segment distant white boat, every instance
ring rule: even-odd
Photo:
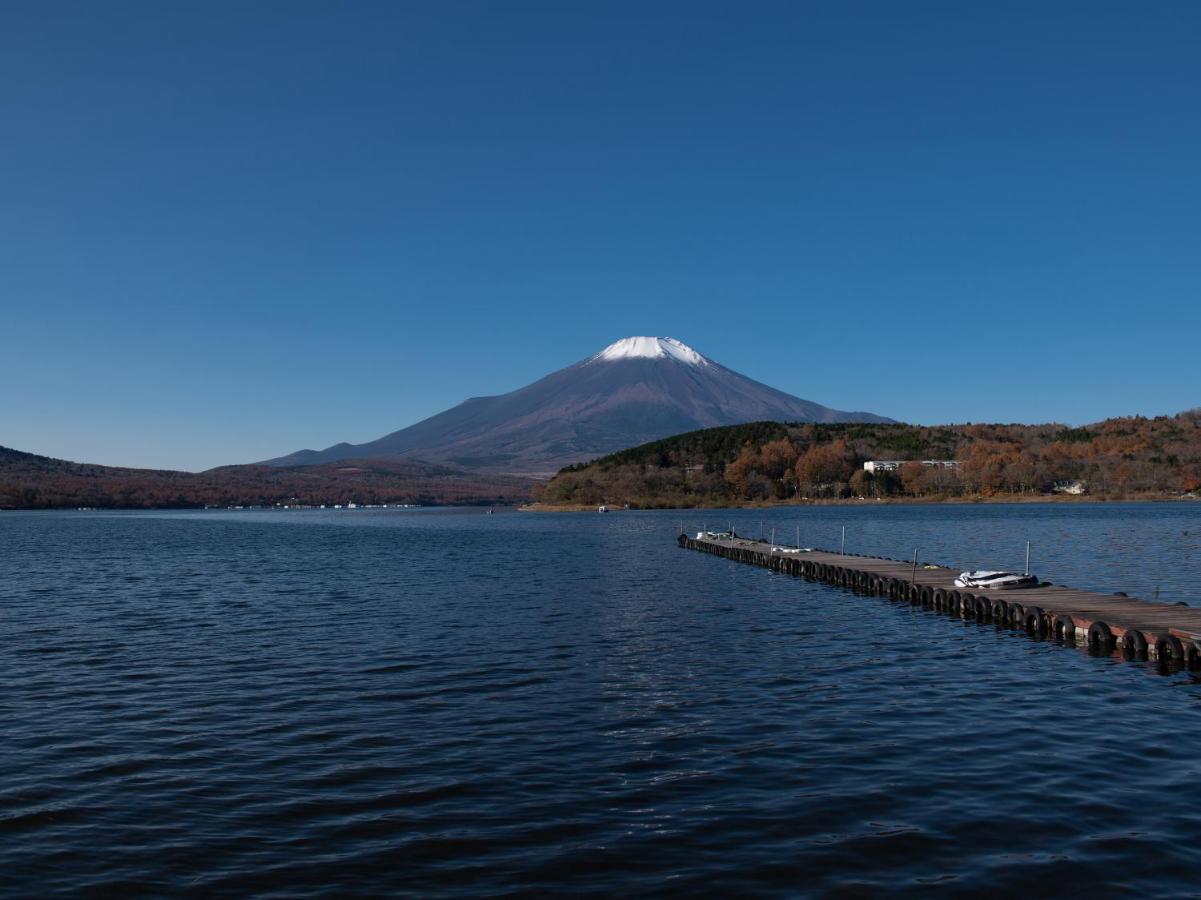
[[[597,508],[599,513],[606,513],[610,510],[607,505],[601,505]]]

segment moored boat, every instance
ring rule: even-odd
[[[998,571],[979,570],[968,572],[962,572],[955,580],[954,584],[959,587],[970,588],[997,589],[1009,589],[1039,586],[1039,579],[1032,575]]]

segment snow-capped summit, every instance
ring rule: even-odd
[[[451,409],[365,444],[338,444],[319,451],[305,450],[268,462],[273,465],[303,465],[340,460],[396,457],[451,463],[478,471],[548,475],[566,464],[590,459],[613,451],[695,429],[765,420],[819,422],[890,421],[869,413],[836,410],[784,393],[733,371],[673,338],[638,336],[621,339],[593,355],[517,390],[495,396],[472,398]]]
[[[591,361],[611,361],[635,358],[670,358],[693,366],[707,366],[710,362],[704,356],[682,342],[673,338],[665,337],[636,336],[624,338],[611,344],[593,357]]]

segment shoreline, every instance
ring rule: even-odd
[[[1201,497],[1181,495],[1126,496],[1106,495],[975,495],[962,497],[920,498],[879,498],[875,499],[835,498],[765,501],[733,501],[716,504],[702,503],[691,505],[638,506],[631,504],[627,511],[620,505],[608,507],[610,512],[645,510],[763,509],[823,506],[855,506],[864,507],[894,505],[917,506],[945,505],[1075,503],[1097,504],[1102,503],[1158,503],[1197,502]],[[596,512],[599,504],[549,504],[538,501],[518,506],[518,512]]]

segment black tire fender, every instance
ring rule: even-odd
[[[1116,644],[1116,640],[1109,626],[1104,621],[1095,621],[1089,627],[1087,639],[1088,646],[1104,650],[1112,650]]]
[[[1123,635],[1122,640],[1122,648],[1137,654],[1147,652],[1148,646],[1145,636],[1139,631],[1135,629],[1127,629]]]
[[[1187,662],[1189,668],[1194,669],[1201,668],[1201,641],[1196,640],[1192,640],[1186,648]]]
[[[1054,636],[1062,640],[1069,641],[1074,641],[1076,634],[1076,626],[1074,621],[1070,616],[1064,615],[1058,615],[1054,622]]]
[[[1168,659],[1183,661],[1185,657],[1184,647],[1181,641],[1173,635],[1168,634],[1158,636],[1155,646],[1157,660],[1164,661]]]

